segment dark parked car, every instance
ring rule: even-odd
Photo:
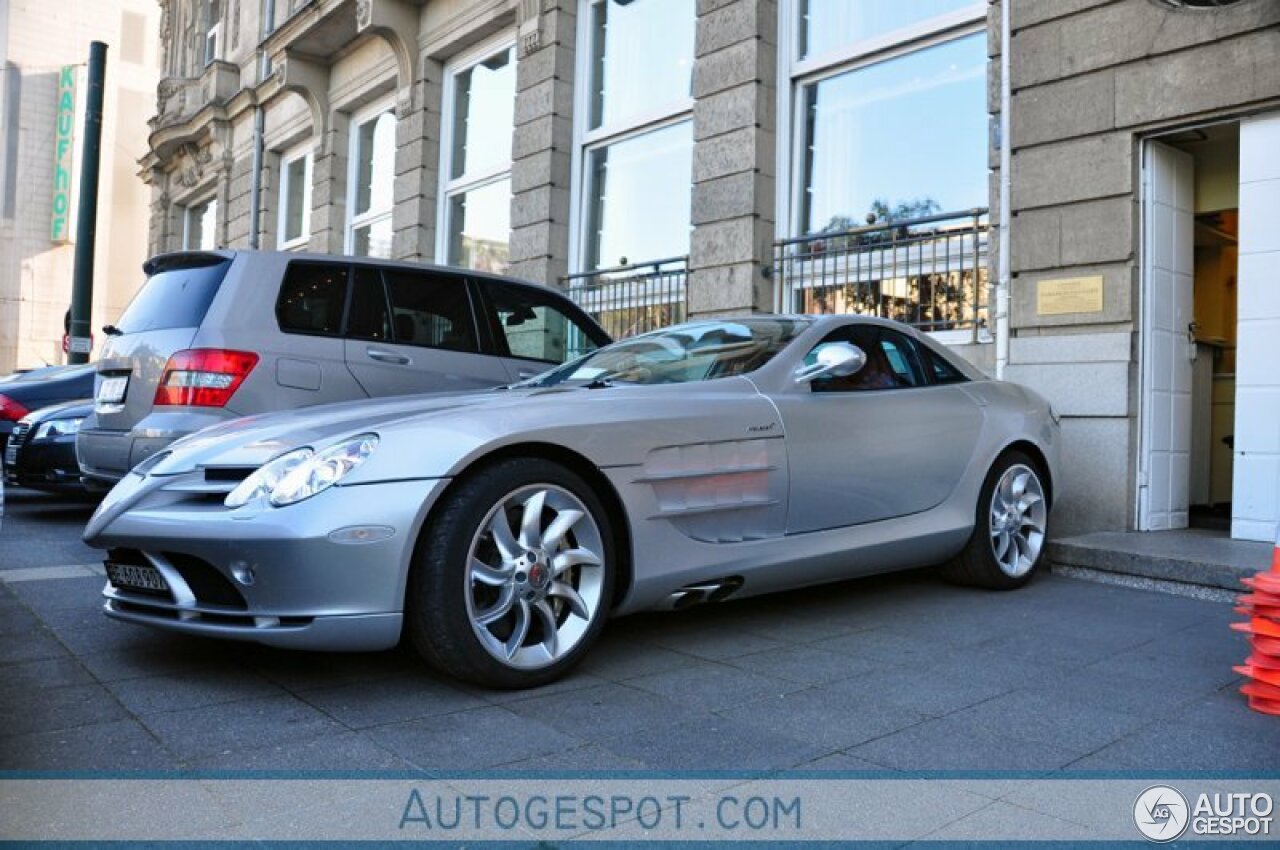
[[[93,411],[93,401],[89,398],[40,409],[28,414],[19,421],[10,436],[4,452],[4,478],[7,485],[60,493],[81,494],[87,492],[81,482],[75,449],[76,435],[82,421]]]
[[[0,383],[0,456],[2,456],[9,437],[19,421],[29,413],[49,406],[92,397],[96,370],[94,364],[43,368],[20,375]]]

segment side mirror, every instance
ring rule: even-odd
[[[802,367],[796,371],[795,380],[797,384],[808,383],[818,378],[827,376],[846,377],[855,374],[865,366],[867,358],[864,351],[857,346],[846,342],[835,342],[823,346],[817,352],[816,363]]]

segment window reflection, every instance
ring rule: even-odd
[[[511,182],[508,177],[500,180],[451,196],[449,214],[450,232],[448,264],[481,271],[505,273],[509,266],[509,249]]]
[[[588,260],[592,268],[609,267],[631,261],[646,261],[682,255],[688,251],[690,224],[692,149],[692,123],[684,121],[589,152],[592,194],[590,210]]]
[[[974,0],[801,0],[801,37],[800,54],[802,58],[817,56],[834,49],[871,38],[888,34],[952,11],[974,5]]]
[[[595,4],[592,19],[593,98],[590,127],[594,129],[627,123],[637,116],[653,113],[691,96],[691,86],[696,18],[693,0],[606,0]]]
[[[867,214],[902,218],[984,205],[987,192],[985,38],[980,33],[832,77],[805,87],[806,139],[801,222],[807,234],[865,224]]]
[[[357,187],[355,209],[357,215],[375,211],[388,210],[391,208],[394,173],[395,135],[396,118],[389,110],[360,125],[357,136]]]
[[[515,77],[514,48],[509,48],[456,75],[452,144],[451,177],[455,179],[491,171],[508,163],[511,157],[511,136],[514,119]]]

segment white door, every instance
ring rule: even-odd
[[[1242,121],[1240,171],[1237,370],[1232,537],[1270,542],[1275,540],[1280,519],[1280,367],[1280,246],[1280,115],[1274,114]]]
[[[1138,530],[1184,529],[1188,525],[1191,431],[1192,366],[1195,350],[1193,339],[1194,195],[1193,159],[1190,155],[1155,141],[1145,145],[1143,172],[1142,418],[1138,514]]]

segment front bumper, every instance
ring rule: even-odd
[[[29,440],[18,447],[12,463],[6,463],[4,472],[8,485],[55,492],[84,493],[76,458],[74,436],[65,436],[49,440]]]
[[[323,650],[371,650],[392,647],[399,639],[407,575],[421,523],[448,480],[434,479],[334,487],[310,499],[282,508],[251,506],[232,511],[222,506],[222,493],[196,492],[191,476],[138,478],[130,475],[114,489],[88,524],[85,539],[91,545],[109,550],[108,560],[153,566],[164,577],[170,592],[162,594],[125,590],[108,583],[104,589],[104,614],[115,619],[196,635],[253,641],[274,646]],[[378,529],[358,543],[353,535],[334,533],[355,528]]]

